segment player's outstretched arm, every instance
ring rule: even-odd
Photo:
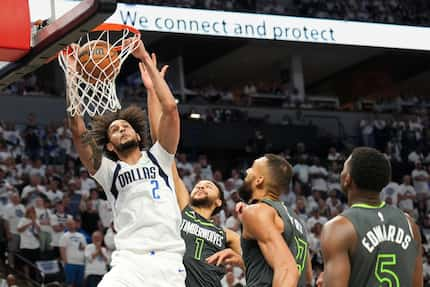
[[[151,137],[152,141],[155,142],[158,140],[158,131],[159,127],[160,119],[162,112],[161,106],[157,95],[155,91],[154,85],[150,76],[143,63],[139,63],[139,68],[142,81],[147,91],[147,105]],[[160,75],[164,78],[168,68],[165,64],[160,71]],[[151,56],[152,61],[155,67],[157,67],[157,58],[155,53],[152,53]]]
[[[248,207],[244,209],[242,214],[243,234],[244,238],[252,238],[256,240],[267,262],[273,270],[273,287],[296,287],[299,279],[299,273],[296,262],[292,254],[275,224],[276,213],[273,208],[260,204],[248,206]]]
[[[336,287],[347,287],[348,285],[351,270],[349,258],[349,247],[354,245],[356,241],[354,228],[350,222],[344,217],[338,216],[333,219],[324,225],[321,236],[321,249],[323,254],[324,264],[323,286]]]
[[[68,115],[69,121],[70,126],[72,134],[72,139],[73,143],[82,163],[91,175],[95,174],[99,168],[101,164],[102,156],[102,149],[98,147],[94,139],[91,135],[87,129],[84,121],[81,116],[76,114],[77,115],[73,116]],[[73,81],[76,80],[72,77],[73,73],[66,73],[66,102],[69,103],[72,94],[79,92],[74,88]],[[71,55],[68,60],[70,61],[74,61],[74,59]],[[72,69],[75,65],[72,64],[67,66]],[[77,46],[72,46],[71,49],[77,49]]]
[[[142,40],[139,44],[133,55],[142,62],[144,68],[147,72],[151,79],[154,87],[155,94],[159,101],[161,108],[161,114],[157,132],[157,139],[161,145],[167,151],[172,154],[176,153],[177,146],[179,141],[180,131],[180,122],[179,115],[175,99],[172,94],[167,84],[158,70],[149,54],[145,49]]]
[[[181,211],[190,203],[190,196],[188,191],[184,183],[180,177],[176,166],[176,163],[174,162],[172,167],[172,171],[175,188],[177,199],[178,204]]]
[[[158,131],[162,112],[161,105],[155,91],[154,86],[152,80],[147,71],[142,63],[139,63],[139,67],[142,80],[147,91],[147,103],[149,122],[152,142],[156,142],[158,139]],[[178,204],[181,211],[189,204],[190,198],[189,193],[185,185],[180,177],[178,173],[177,168],[175,163],[173,163],[172,170],[173,177]],[[160,71],[160,75],[164,78],[166,72],[168,68],[165,64]],[[155,53],[151,53],[151,58],[154,66],[157,66],[157,59]]]

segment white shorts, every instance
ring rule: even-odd
[[[185,283],[186,273],[183,264],[183,258],[178,254],[173,254],[161,252],[153,254],[137,254],[133,252],[123,250],[121,251],[115,251],[112,255],[112,268],[103,278],[97,287],[185,287]]]

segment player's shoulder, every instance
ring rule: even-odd
[[[276,214],[276,212],[274,208],[266,204],[262,203],[254,203],[256,204],[251,204],[247,206],[243,209],[242,217],[242,221],[249,223],[255,223],[273,218]]]
[[[352,222],[346,217],[342,215],[338,215],[330,220],[324,224],[322,231],[321,238],[321,242],[333,244],[341,246],[348,246],[352,243],[356,241],[356,233],[355,228]]]

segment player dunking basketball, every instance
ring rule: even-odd
[[[324,261],[324,272],[319,280],[324,286],[333,287],[357,287],[378,286],[401,287],[423,287],[421,245],[420,233],[412,219],[397,208],[389,206],[380,200],[380,191],[389,183],[391,174],[391,167],[389,162],[383,154],[372,148],[356,148],[344,164],[343,170],[341,174],[341,186],[347,197],[350,208],[324,225],[321,237],[321,245]]]
[[[133,55],[139,59],[151,78],[161,107],[160,123],[158,129],[158,141],[148,150],[144,151],[144,132],[146,121],[143,111],[136,107],[130,107],[115,113],[106,114],[93,119],[91,134],[86,128],[83,119],[78,116],[70,118],[74,144],[82,162],[94,178],[100,183],[113,207],[114,225],[116,231],[115,242],[117,249],[112,256],[112,268],[104,277],[99,286],[104,287],[166,286],[184,286],[185,272],[182,260],[185,249],[184,243],[180,235],[181,214],[177,203],[171,169],[179,139],[179,115],[175,101],[166,83],[153,63],[141,41]],[[102,150],[97,146],[102,146]]]

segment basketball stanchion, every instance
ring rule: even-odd
[[[71,116],[88,114],[91,117],[103,114],[108,111],[114,112],[120,109],[121,106],[116,94],[115,80],[119,73],[121,66],[127,57],[136,49],[140,39],[140,32],[132,27],[119,24],[104,23],[80,38],[78,42],[72,44],[59,53],[58,58],[66,77],[66,83],[69,94],[67,111]]]

